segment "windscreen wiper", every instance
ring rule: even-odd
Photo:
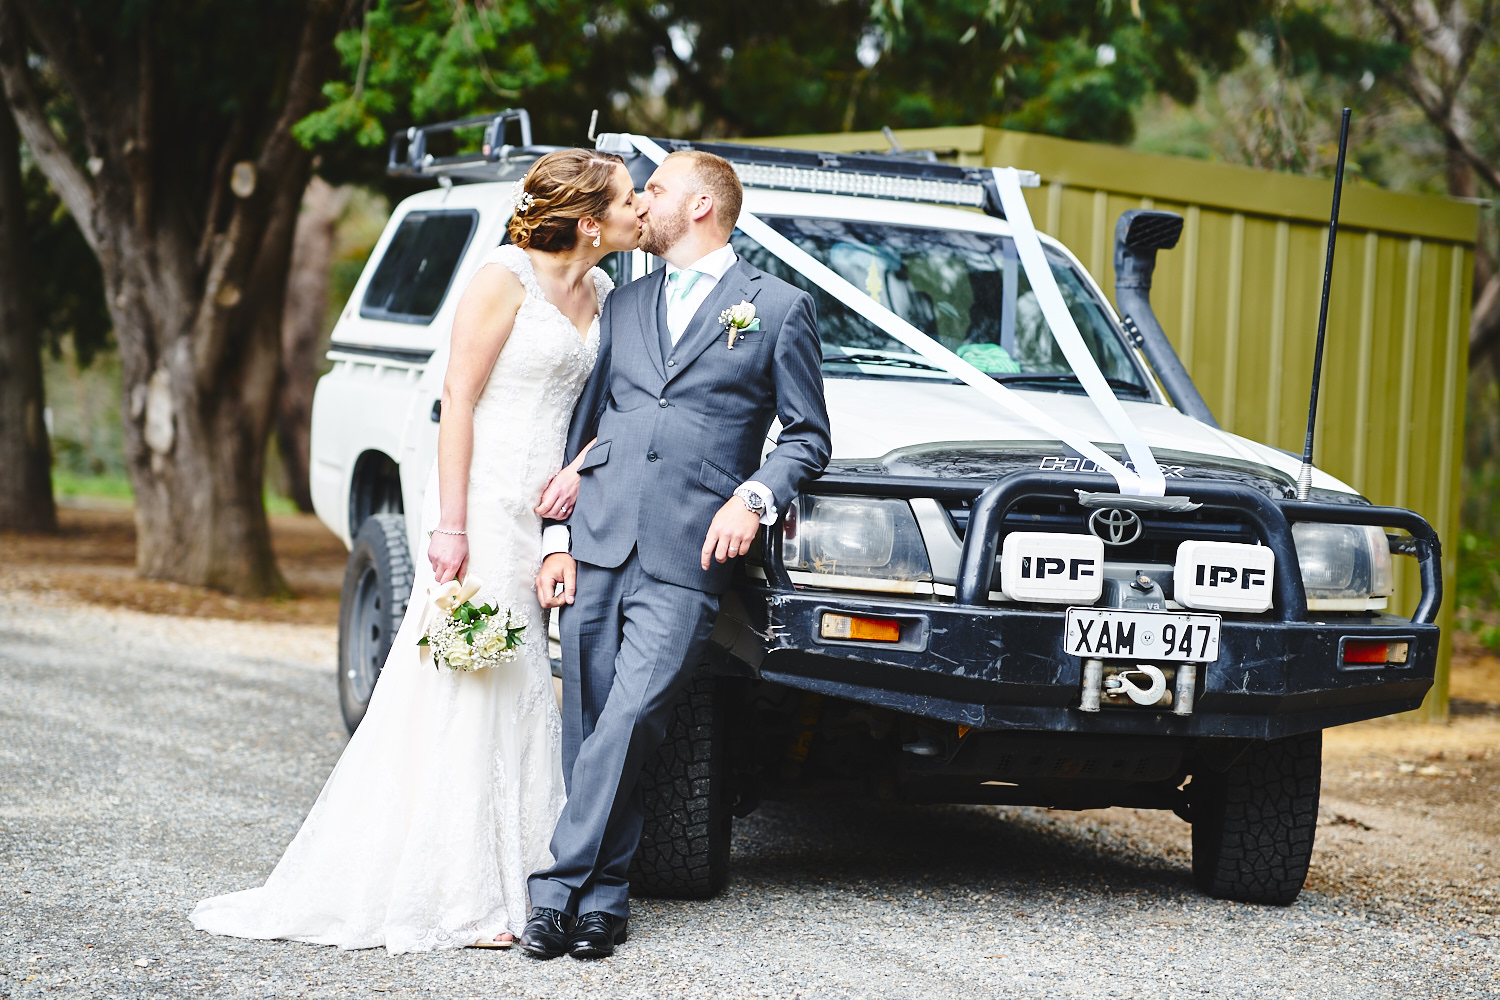
[[[1008,384],[1034,382],[1038,383],[1069,382],[1081,385],[1081,380],[1073,373],[991,373],[994,379],[1003,384]],[[1131,381],[1107,376],[1105,380],[1112,389],[1121,389],[1144,395],[1150,395],[1145,387]]]
[[[878,354],[825,354],[822,358],[823,363],[845,363],[869,365],[877,365],[938,372],[945,371],[941,367],[916,359],[886,356]]]

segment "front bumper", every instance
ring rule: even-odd
[[[1428,524],[1409,510],[1278,501],[1246,487],[1189,480],[1173,486],[1173,492],[1242,511],[1277,555],[1275,610],[1254,618],[1223,616],[1218,660],[1200,665],[1195,708],[1184,717],[1163,709],[1108,708],[1093,713],[1080,711],[1083,659],[1064,651],[1064,609],[990,604],[989,577],[1005,512],[1018,498],[1106,488],[1098,477],[1015,474],[978,493],[964,546],[963,573],[955,602],[794,587],[785,574],[770,530],[764,540],[766,583],[745,580],[738,587],[745,619],[738,635],[721,635],[734,656],[764,680],[974,729],[1272,739],[1417,708],[1434,680],[1440,632],[1433,622],[1441,597],[1438,540]],[[1389,615],[1309,617],[1290,529],[1291,520],[1376,524],[1407,529],[1422,571],[1423,597],[1413,621]],[[825,611],[902,621],[900,643],[823,640],[819,624]],[[1399,665],[1353,668],[1341,661],[1342,642],[1350,637],[1408,641],[1408,660]],[[817,492],[892,495],[891,481],[825,481],[815,484]],[[934,484],[903,483],[896,495],[932,495]]]

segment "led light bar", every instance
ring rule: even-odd
[[[895,176],[836,169],[815,169],[759,163],[732,162],[743,185],[749,187],[828,194],[850,195],[895,200],[957,205],[980,208],[985,205],[985,192],[982,184]]]

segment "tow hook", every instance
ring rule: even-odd
[[[1102,698],[1106,692],[1113,698],[1125,697],[1135,704],[1145,707],[1159,705],[1167,691],[1168,678],[1160,668],[1150,664],[1139,664],[1123,669],[1118,669],[1105,678],[1104,661],[1100,659],[1084,659],[1083,674],[1079,710],[1092,713],[1100,711]],[[1171,701],[1173,713],[1180,716],[1192,715],[1196,682],[1196,663],[1182,662],[1175,666],[1175,691]],[[1150,682],[1144,687],[1132,680],[1132,675],[1140,675]]]
[[[1166,690],[1166,678],[1160,669],[1149,664],[1140,664],[1133,668],[1122,671],[1113,675],[1105,681],[1105,689],[1112,693],[1125,695],[1136,704],[1144,706],[1152,705],[1159,701]],[[1131,680],[1132,674],[1139,674],[1149,679],[1150,683],[1148,687],[1141,687]]]

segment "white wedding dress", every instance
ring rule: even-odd
[[[263,887],[205,899],[191,914],[195,927],[213,933],[247,938],[296,940],[353,949],[383,946],[393,953],[463,947],[506,931],[519,935],[528,914],[527,876],[553,861],[547,846],[565,798],[560,761],[560,721],[547,655],[547,625],[532,584],[541,560],[541,524],[532,507],[562,460],[571,412],[598,356],[598,320],[585,337],[543,296],[526,252],[507,244],[485,258],[514,272],[527,291],[513,328],[475,408],[468,508],[469,571],[485,584],[474,602],[510,606],[531,620],[517,659],[503,667],[462,674],[435,668],[417,647],[422,609],[435,582],[427,556],[426,531],[439,523],[436,467],[428,480],[413,594],[364,718],[298,832]],[[600,306],[613,285],[597,268],[592,273]]]

